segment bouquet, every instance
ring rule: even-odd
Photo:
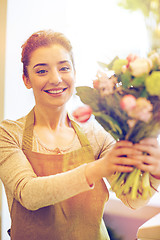
[[[146,58],[142,58],[132,54],[128,55],[127,59],[114,58],[111,63],[108,64],[100,62],[99,63],[103,70],[97,72],[96,78],[93,82],[93,87],[81,86],[76,88],[77,94],[84,104],[88,105],[96,119],[116,140],[128,140],[137,143],[142,139],[148,137],[158,137],[160,130],[160,56],[157,52],[153,51],[148,54]],[[147,199],[151,194],[151,190],[152,186],[150,180],[148,172],[144,172],[136,168],[130,173],[116,173],[110,188],[115,192],[117,196],[130,194],[132,199],[137,198],[141,196],[143,199]],[[109,72],[114,73],[109,77]]]

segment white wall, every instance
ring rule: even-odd
[[[32,91],[26,90],[23,84],[21,76],[22,74],[22,66],[20,61],[21,57],[21,46],[26,39],[34,32],[38,30],[50,28],[65,33],[71,40],[74,47],[77,71],[77,85],[92,84],[91,80],[97,69],[96,61],[102,58],[111,59],[116,55],[125,55],[131,52],[135,52],[139,54],[145,54],[148,45],[143,17],[140,13],[135,13],[131,14],[122,9],[118,8],[115,0],[80,0],[44,0],[8,0],[7,35],[6,71],[5,92],[5,118],[10,118],[15,119],[25,114],[32,107],[34,103],[32,95]]]

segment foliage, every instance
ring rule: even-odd
[[[105,69],[114,70],[114,74],[109,78],[106,71],[98,71],[97,77],[93,82],[93,88],[85,86],[77,87],[77,95],[79,95],[82,102],[90,106],[96,119],[116,140],[129,140],[135,143],[146,137],[157,137],[160,132],[160,55],[156,52],[149,53],[147,58],[141,58],[131,54],[125,59],[116,58],[108,65],[104,63],[98,63]],[[135,168],[132,173],[117,173],[112,184],[112,188],[116,193],[118,197],[121,194],[131,194],[131,197],[134,199],[141,195],[146,199],[151,192],[151,185],[149,179],[149,174],[142,172]]]
[[[152,13],[155,18],[157,22],[160,22],[160,11],[159,13],[160,5],[160,1],[158,0],[127,0],[118,0],[118,5],[126,9],[133,11],[140,10],[143,14],[145,17],[149,17],[150,13]]]

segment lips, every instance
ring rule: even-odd
[[[59,94],[65,91],[67,88],[62,88],[58,89],[54,89],[44,90],[44,92],[51,94]]]

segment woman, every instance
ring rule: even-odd
[[[160,182],[155,178],[160,178],[160,160],[159,162],[160,151],[155,140],[145,140],[140,144],[133,146],[132,142],[122,141],[115,144],[113,139],[101,126],[94,122],[80,126],[68,115],[65,107],[67,102],[73,94],[75,79],[75,70],[71,44],[63,34],[50,31],[41,31],[33,34],[22,46],[23,79],[25,86],[29,89],[32,87],[35,99],[35,107],[28,115],[16,121],[6,120],[1,123],[0,130],[0,175],[4,185],[8,201],[8,204],[11,216],[11,240],[26,240],[30,239],[35,240],[73,240],[86,240],[90,239],[95,240],[109,240],[108,234],[102,219],[104,204],[108,199],[109,194],[106,185],[104,184],[103,177],[110,181],[115,171],[129,172],[133,170],[133,166],[136,166],[143,170],[149,171],[153,176],[151,176],[152,185],[156,188]],[[128,198],[124,200],[122,196],[122,201],[133,208],[140,207],[146,203],[142,200],[138,200],[133,202]],[[145,150],[151,155],[146,157],[145,162],[142,159],[142,154]],[[129,157],[123,157],[124,154]]]

